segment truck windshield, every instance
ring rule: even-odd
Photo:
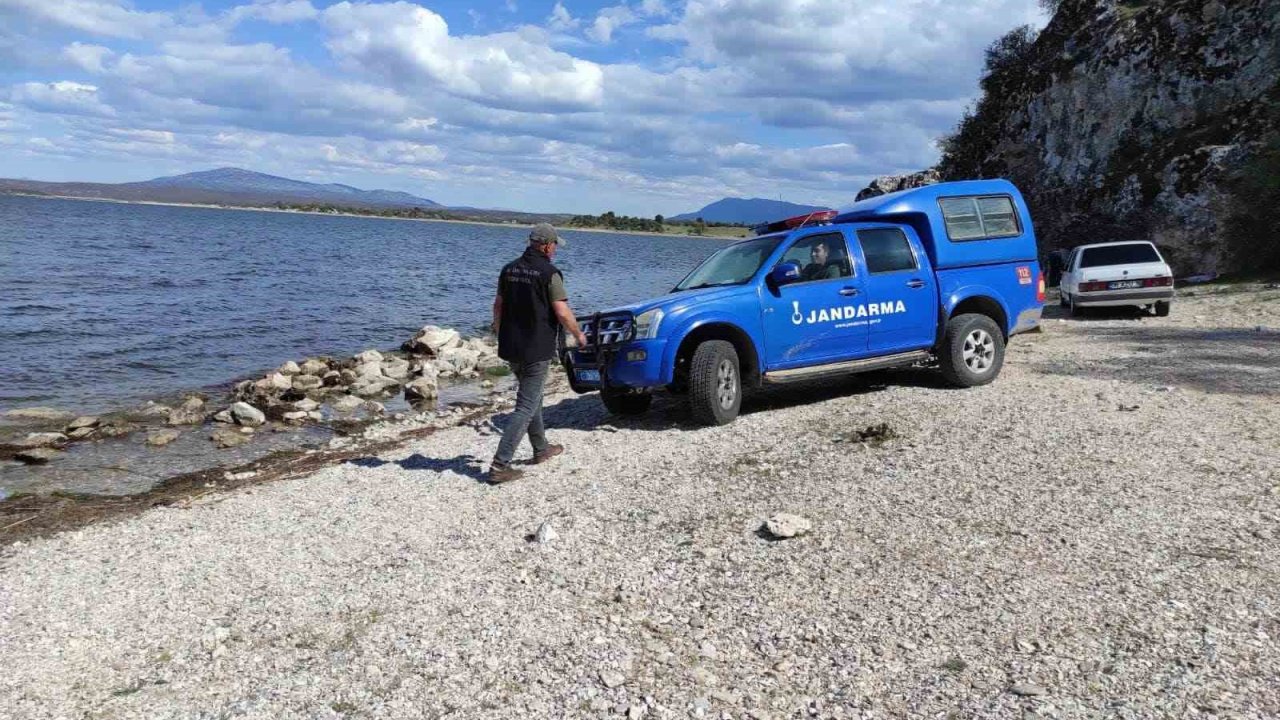
[[[1148,243],[1130,243],[1117,245],[1088,248],[1084,250],[1080,264],[1081,268],[1115,265],[1162,262],[1154,247]]]
[[[753,277],[780,242],[783,236],[777,235],[763,237],[735,244],[717,251],[700,264],[674,288],[672,292],[708,287],[741,284]]]

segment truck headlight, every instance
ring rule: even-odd
[[[635,339],[651,339],[656,337],[659,327],[664,315],[662,309],[654,308],[635,317]]]

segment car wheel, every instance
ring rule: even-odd
[[[989,383],[997,377],[1002,367],[1005,350],[1003,334],[996,322],[986,315],[969,313],[956,316],[948,321],[942,345],[939,352],[940,368],[945,378],[951,385],[959,387],[971,387]]]
[[[1069,300],[1069,309],[1071,317],[1076,318],[1081,317],[1083,313],[1083,308],[1076,305],[1076,297],[1071,296]]]
[[[735,349],[731,343],[723,340],[712,340],[701,343],[697,348],[690,365],[689,382],[689,397],[692,414],[697,423],[708,425],[723,425],[733,421],[737,416],[741,406],[742,388],[739,360]]]
[[[1166,317],[1170,314],[1171,308],[1171,301],[1158,301],[1154,303],[1154,309],[1156,317]]]
[[[629,416],[642,414],[648,411],[652,402],[652,394],[648,392],[627,392],[607,388],[603,388],[600,393],[604,405],[611,414]]]

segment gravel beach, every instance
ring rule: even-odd
[[[1196,288],[1160,320],[1121,312],[1064,320],[1054,307],[1042,333],[1016,337],[997,382],[971,390],[947,390],[931,371],[902,371],[771,392],[749,401],[737,423],[696,429],[680,403],[664,397],[640,420],[609,418],[596,397],[562,393],[548,399],[549,435],[569,451],[507,486],[487,487],[479,474],[499,442],[494,421],[473,422],[302,477],[230,492],[0,549],[0,718],[739,718],[1277,717],[1280,704],[1280,288]],[[806,530],[781,541],[762,526],[783,512],[783,526]]]

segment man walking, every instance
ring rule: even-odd
[[[542,463],[562,453],[564,446],[547,443],[542,415],[542,396],[547,373],[557,353],[558,326],[563,326],[582,348],[587,343],[569,307],[562,274],[551,262],[558,247],[566,245],[551,225],[543,223],[532,227],[525,253],[502,269],[493,308],[494,328],[499,340],[499,356],[509,363],[518,381],[516,407],[507,424],[489,472],[489,482],[496,484],[518,479],[523,472],[510,466],[518,445],[527,433],[534,451],[533,463]]]

